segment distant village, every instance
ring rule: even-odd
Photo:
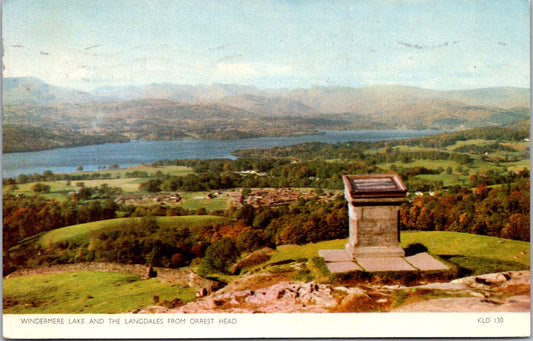
[[[271,207],[289,204],[300,199],[306,199],[304,200],[315,199],[326,202],[333,199],[337,193],[330,191],[322,193],[312,189],[291,189],[260,188],[256,189],[251,189],[246,193],[239,191],[218,191],[210,192],[204,195],[193,198],[196,199],[202,199],[229,198],[229,206],[240,206],[246,204],[255,207]],[[118,197],[115,202],[119,205],[137,205],[164,204],[179,204],[184,200],[183,195],[177,192],[170,193],[140,193],[124,194]]]

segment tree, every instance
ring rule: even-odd
[[[92,193],[91,189],[87,187],[80,187],[78,191],[79,198],[82,200],[87,200],[91,197]]]
[[[151,192],[153,193],[161,191],[161,187],[162,181],[158,179],[151,179],[147,181],[140,184],[139,189],[140,191]]]
[[[49,193],[51,188],[50,185],[43,184],[39,183],[32,185],[32,191],[36,193]]]
[[[231,237],[223,237],[207,248],[205,255],[200,264],[199,272],[203,275],[215,272],[228,273],[229,266],[233,264],[239,255],[235,242]]]
[[[530,221],[529,216],[525,215],[521,213],[516,213],[510,217],[508,222],[501,232],[501,236],[505,238],[516,239],[514,240],[530,241]]]
[[[77,171],[80,172],[82,172],[84,169],[84,167],[80,165],[80,166],[77,167]]]
[[[259,230],[256,230],[248,228],[239,234],[237,238],[236,245],[241,252],[251,252],[256,250],[260,248],[265,245],[265,237],[263,231]]]

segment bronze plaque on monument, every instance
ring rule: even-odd
[[[405,200],[406,188],[399,177],[394,174],[377,174],[373,175],[344,175],[345,197],[348,202],[349,214],[349,239],[345,249],[353,258],[372,257],[404,257],[404,252],[399,243],[399,230],[398,213],[400,206]]]

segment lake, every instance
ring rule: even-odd
[[[133,141],[126,143],[115,143],[58,149],[34,152],[2,154],[2,178],[15,177],[21,174],[28,174],[41,173],[47,169],[55,173],[74,172],[81,165],[85,171],[97,170],[99,166],[106,166],[116,163],[122,168],[168,159],[192,159],[235,158],[231,153],[236,150],[252,148],[265,148],[311,142],[340,143],[352,141],[373,141],[410,138],[431,135],[440,132],[431,130],[422,130],[418,131],[408,130],[347,131],[334,131],[328,130],[319,135],[307,135],[295,137],[268,137],[233,140],[185,140],[163,141]]]

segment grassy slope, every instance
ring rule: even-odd
[[[64,241],[76,241],[81,244],[88,243],[92,233],[96,231],[108,231],[116,229],[126,228],[129,222],[136,220],[141,221],[142,218],[118,218],[116,219],[106,220],[70,226],[50,231],[44,234],[39,238],[38,243],[44,247],[48,245]],[[183,226],[192,228],[200,226],[220,224],[228,221],[228,219],[223,217],[204,215],[199,216],[184,216],[162,217],[156,217],[157,222],[160,226],[179,227]]]
[[[154,303],[153,296],[158,295],[160,299],[170,301],[177,297],[185,302],[194,301],[196,290],[192,288],[170,283],[163,282],[157,279],[141,280],[138,276],[128,274],[97,272],[75,272],[71,273],[49,274],[36,275],[3,280],[3,291],[4,313],[11,314],[29,313],[33,314],[52,313],[125,313]]]
[[[90,272],[78,272],[74,273],[47,274],[9,279],[3,281],[4,313],[121,313],[130,311],[153,303],[153,296],[158,295],[160,299],[169,301],[177,297],[185,302],[193,300],[195,293],[193,289],[181,287],[175,284],[165,283],[157,279],[140,280],[138,276],[114,273]],[[473,274],[512,270],[529,269],[529,243],[498,238],[453,232],[405,232],[401,234],[403,247],[416,243],[420,243],[427,247],[429,252],[467,269]],[[319,249],[342,249],[347,239],[342,239],[298,246],[294,245],[280,245],[271,259],[259,266],[286,261],[317,257]],[[167,223],[171,223],[173,219],[165,219]]]
[[[440,256],[444,259],[465,268],[475,274],[524,269],[529,269],[530,244],[526,242],[464,233],[432,231],[433,232],[401,232],[401,243],[404,248],[411,244],[419,243],[424,245],[431,254]],[[340,239],[299,246],[293,245],[287,245],[279,246],[276,252],[268,263],[274,263],[292,259],[310,258],[318,256],[318,249],[343,249],[347,239]]]

